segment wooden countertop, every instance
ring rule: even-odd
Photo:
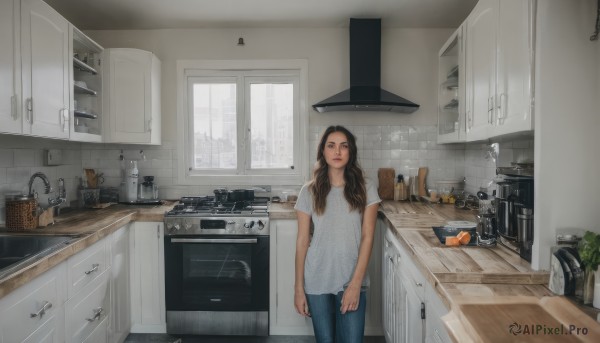
[[[22,231],[25,233],[51,235],[81,235],[77,240],[32,264],[4,277],[0,282],[0,299],[6,295],[41,274],[62,262],[73,255],[114,232],[131,221],[162,222],[165,212],[171,209],[176,202],[164,200],[163,205],[152,206],[146,205],[141,206],[129,205],[115,205],[102,209],[67,210],[54,219],[56,224],[30,231]],[[5,231],[4,227],[0,231]]]

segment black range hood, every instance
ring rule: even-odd
[[[313,108],[319,112],[342,111],[390,111],[404,113],[412,113],[418,109],[419,105],[385,90],[380,87],[381,73],[381,19],[360,19],[350,18],[350,88],[313,105]]]

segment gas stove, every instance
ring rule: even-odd
[[[265,235],[269,235],[268,220],[268,207],[269,197],[258,197],[253,200],[248,200],[229,202],[217,202],[213,196],[198,196],[181,198],[179,204],[175,205],[173,209],[165,213],[165,219],[166,235]]]

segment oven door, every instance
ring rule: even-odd
[[[167,311],[268,311],[269,305],[269,236],[256,236],[197,235],[193,236],[165,236],[165,277],[166,307]]]

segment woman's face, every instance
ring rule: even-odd
[[[341,132],[333,132],[328,135],[323,152],[326,162],[330,168],[343,169],[347,164],[349,160],[349,151],[350,151],[346,135]]]

